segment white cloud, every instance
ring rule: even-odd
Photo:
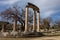
[[[11,5],[20,0],[7,0],[5,1],[0,1],[0,4],[7,5],[5,4]]]
[[[60,10],[60,0],[33,0],[35,1],[31,0],[30,0],[31,2],[32,3],[36,5],[40,8],[40,12],[42,13],[40,13],[42,18],[48,17],[51,16],[51,15],[56,13],[60,11],[57,10]]]
[[[41,12],[41,16],[45,18],[46,17],[52,16],[51,15],[56,13],[60,11],[60,7],[59,3],[60,5],[60,0],[40,0],[40,6]]]
[[[41,14],[42,18],[45,18],[53,14],[54,11],[46,11],[48,12],[44,12]]]
[[[40,13],[42,18],[43,17],[43,18],[51,16],[52,14],[54,14],[60,11],[60,0],[27,0],[27,2],[30,2],[34,4],[40,8],[41,13]],[[8,5],[11,5],[14,4],[15,2],[20,1],[20,0],[8,0],[8,1],[0,1],[0,4],[8,4]],[[23,3],[22,2],[20,2],[20,5],[23,6],[25,5],[25,2],[26,0],[21,0],[21,1],[23,1]],[[22,5],[21,4],[22,4]],[[23,5],[24,4],[24,5]],[[59,11],[58,10],[59,10]]]
[[[51,16],[52,15],[57,13],[60,12],[60,10],[49,10],[49,11],[41,13],[42,18],[46,18]]]

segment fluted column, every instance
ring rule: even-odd
[[[36,32],[36,11],[34,11],[33,18],[33,32]]]
[[[40,32],[40,13],[37,13],[37,32]]]
[[[28,6],[26,6],[26,10],[25,17],[25,32],[28,32]]]
[[[16,31],[16,27],[17,23],[16,19],[14,19],[13,27],[13,31]]]

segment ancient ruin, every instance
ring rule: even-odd
[[[37,33],[37,32],[40,32],[40,11],[39,8],[36,6],[34,4],[28,3],[25,8],[25,10],[26,12],[25,12],[25,29],[24,30],[23,33],[22,32],[20,29],[21,33],[20,33],[21,36],[23,36],[21,34],[24,34],[25,35],[26,33],[29,33],[30,34],[30,33],[34,33],[35,32]],[[1,31],[3,35],[7,36],[7,35],[14,35],[14,36],[18,35],[18,32],[16,31],[16,27],[17,27],[17,21],[18,19],[20,20],[20,18],[16,14],[11,14],[11,15],[14,15],[14,18],[13,19],[14,19],[13,26],[12,26],[13,30],[10,32],[9,33],[8,32],[6,33],[6,32],[4,32],[4,27],[5,27],[4,24],[2,25],[2,30]],[[33,26],[32,26],[32,29],[31,32],[29,32],[29,27],[28,27],[28,15],[29,13],[28,12],[29,12],[29,8],[32,8],[34,12],[33,14]],[[36,20],[36,17],[37,17],[37,20]],[[36,23],[36,22],[38,22]],[[5,34],[4,34],[5,33]]]
[[[28,9],[31,8],[34,10],[34,14],[33,14],[33,30],[32,30],[34,32],[36,31],[36,32],[40,32],[40,11],[39,11],[39,8],[37,6],[33,5],[34,4],[28,3],[28,5],[26,5],[26,14],[25,14],[25,32],[28,32],[28,15],[29,13],[28,13]],[[37,21],[37,27],[36,27],[36,21]],[[38,16],[37,20],[36,19],[37,16]],[[36,16],[36,15],[38,15]]]

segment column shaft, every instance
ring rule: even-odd
[[[37,13],[37,32],[40,32],[40,13]]]
[[[1,32],[4,32],[4,25],[3,23]]]
[[[28,7],[26,7],[26,11],[25,18],[25,32],[29,31],[28,30]]]
[[[14,19],[13,30],[14,31],[16,31],[16,27],[17,23],[16,19]]]
[[[36,32],[36,11],[34,11],[33,18],[33,32]]]

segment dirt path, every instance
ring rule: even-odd
[[[57,37],[43,37],[31,38],[0,38],[0,40],[60,40],[60,36],[55,36]]]

